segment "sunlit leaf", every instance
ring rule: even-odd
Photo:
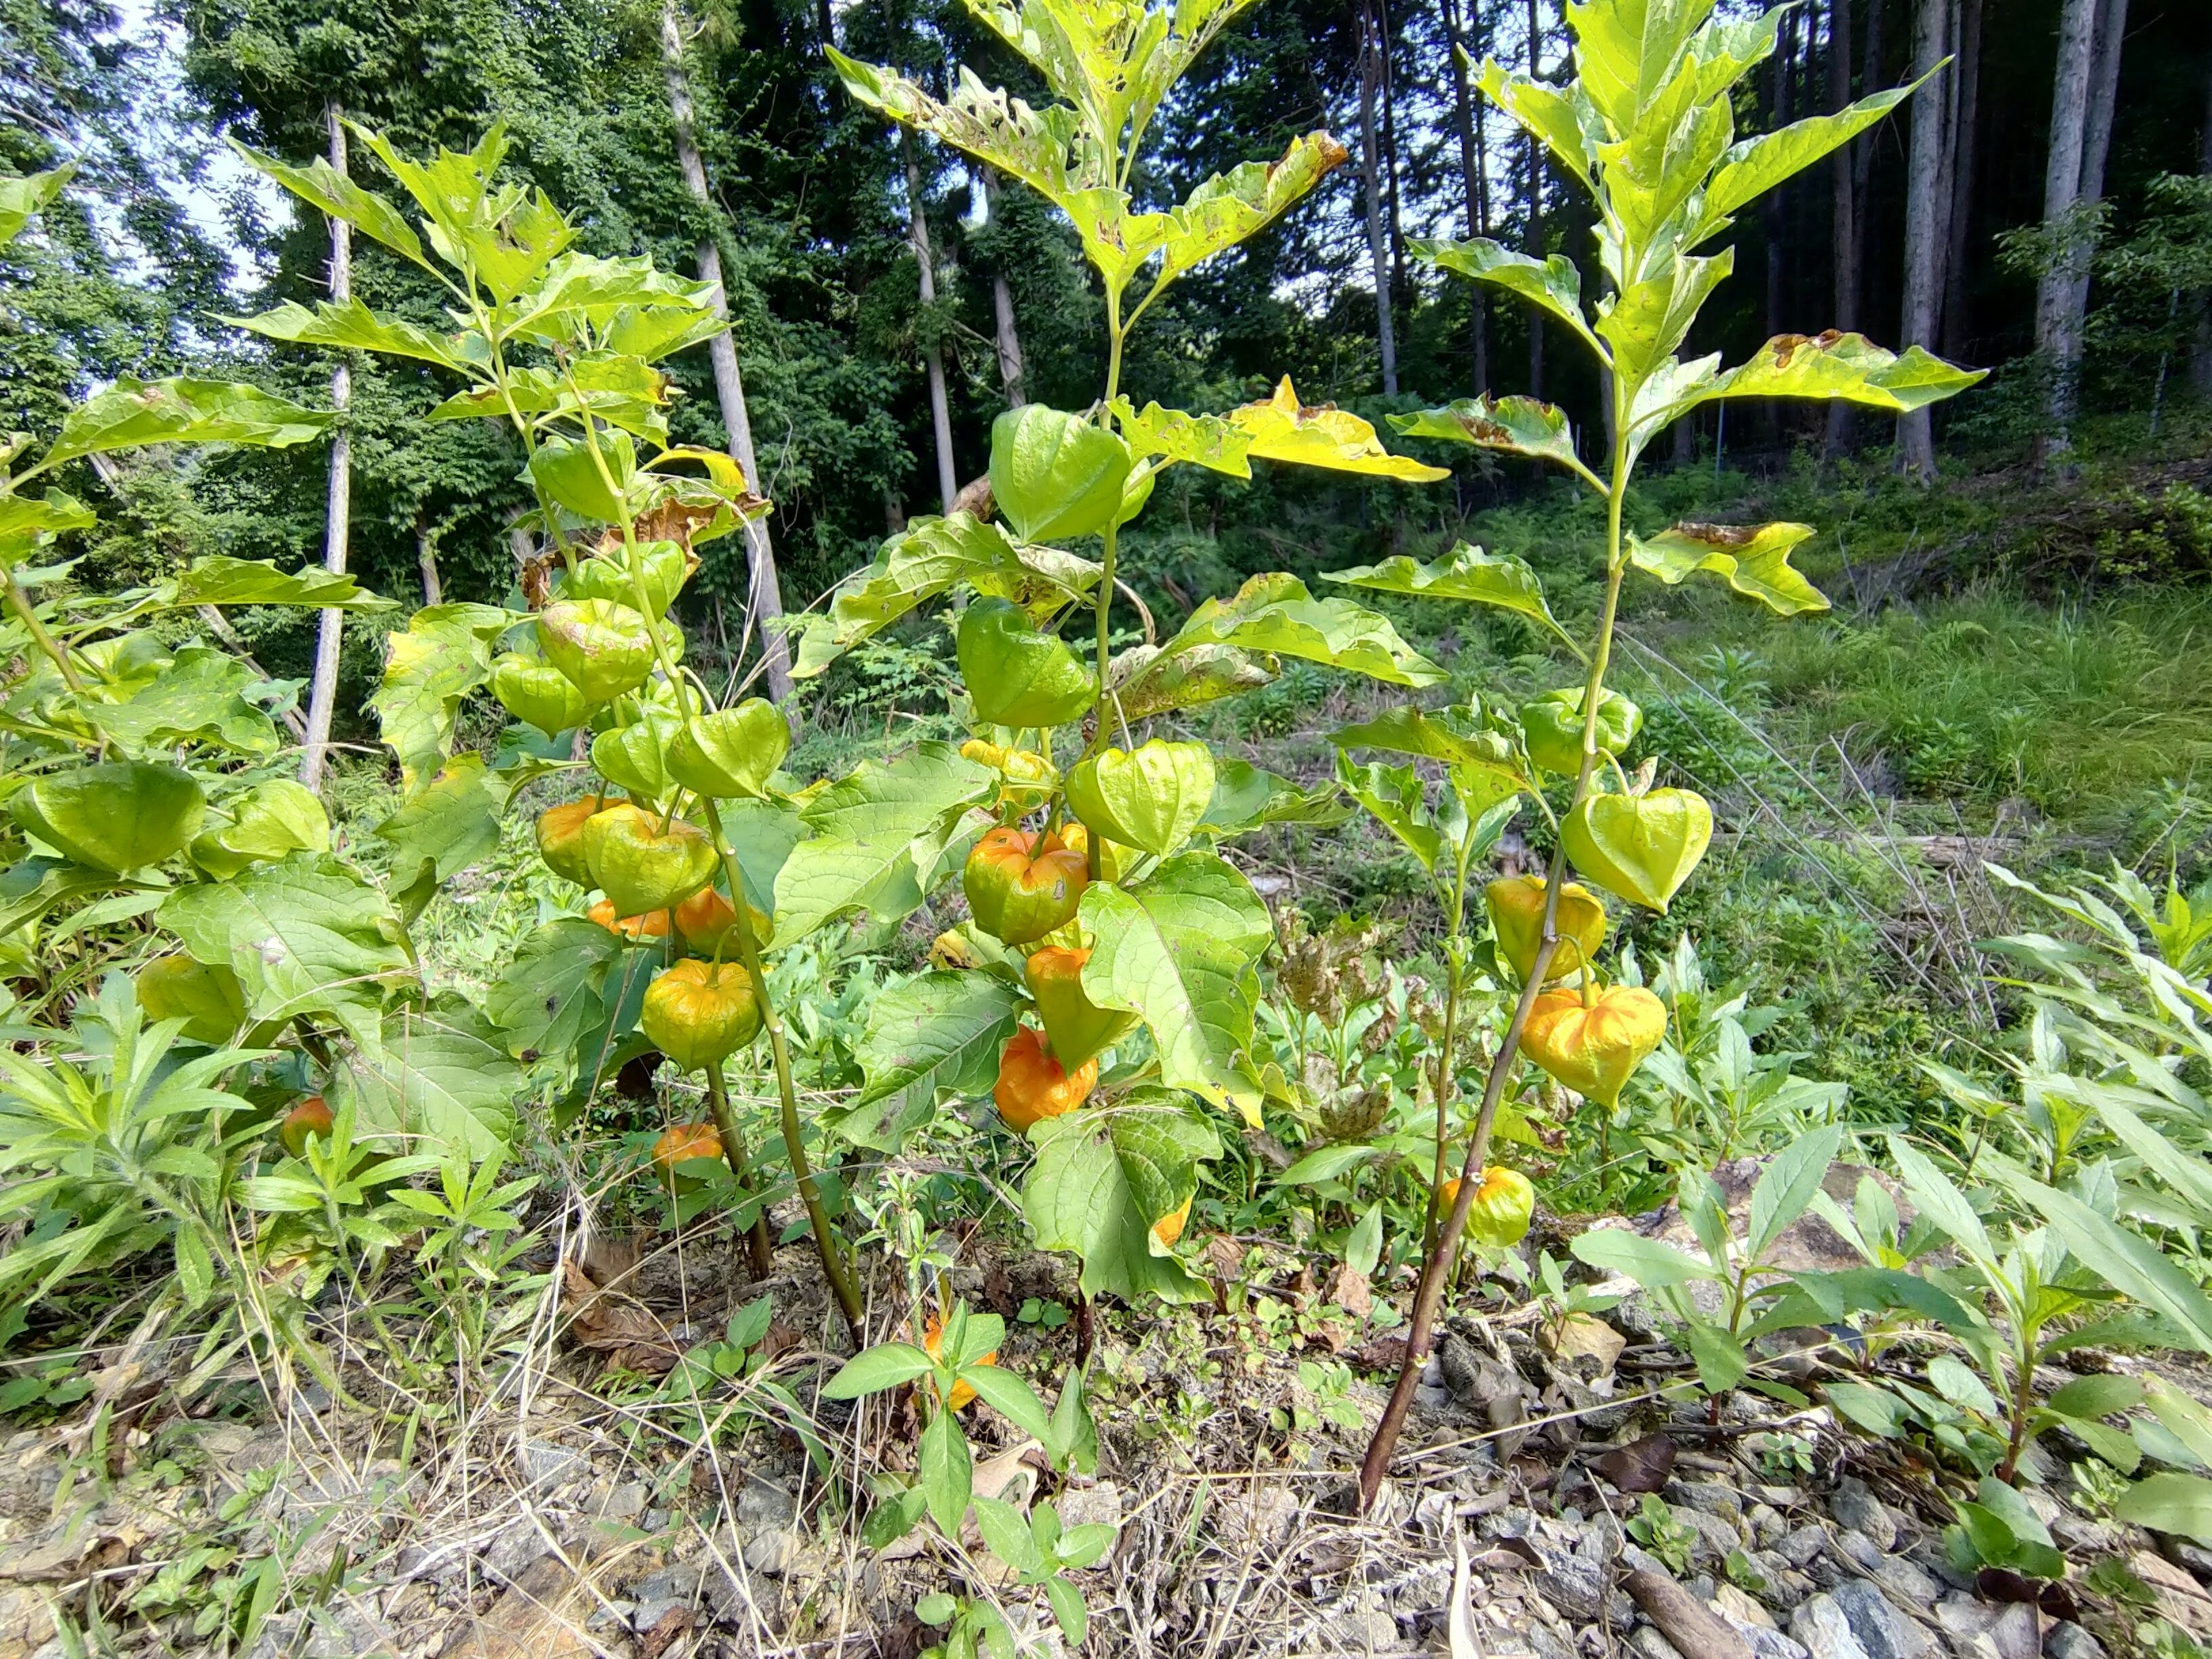
[[[1656,421],[1661,426],[1698,405],[1723,398],[1779,397],[1845,401],[1893,413],[1906,413],[1956,394],[1982,380],[1988,371],[1960,369],[1914,345],[1900,356],[1869,343],[1863,335],[1830,331],[1817,336],[1783,335],[1770,340],[1751,360],[1685,391]]]
[[[274,754],[280,740],[268,712],[249,699],[247,693],[264,684],[258,674],[228,652],[200,644],[180,647],[167,667],[125,698],[109,703],[86,698],[77,704],[82,715],[129,753],[141,754],[186,743],[207,743],[252,757]]]
[[[405,782],[426,769],[434,769],[453,749],[453,724],[464,699],[489,679],[495,646],[501,635],[523,618],[517,613],[489,605],[457,603],[422,608],[414,614],[405,631],[390,635],[384,679],[369,702],[379,720],[384,740],[397,754]]]
[[[1152,1225],[1187,1202],[1196,1190],[1198,1162],[1219,1156],[1220,1142],[1211,1127],[1158,1090],[1110,1109],[1073,1112],[1038,1123],[1030,1133],[1038,1153],[1024,1190],[1024,1217],[1042,1249],[1073,1250],[1082,1259],[1081,1285],[1086,1295],[1114,1295],[1133,1302],[1149,1294],[1170,1302],[1195,1301],[1211,1296],[1210,1287],[1158,1243]]]
[[[1706,185],[1699,222],[1688,241],[1692,246],[1717,233],[1729,216],[1789,179],[1799,173],[1877,123],[1913,95],[1936,71],[1930,70],[1915,82],[1866,97],[1832,114],[1816,115],[1743,140],[1727,151]]]
[[[76,169],[75,162],[46,172],[0,179],[0,247],[3,247],[19,235],[30,219],[44,210],[59,193]]]
[[[1201,645],[1169,653],[1158,647],[1137,645],[1115,657],[1109,683],[1113,702],[1122,720],[1132,722],[1176,709],[1194,708],[1267,684],[1276,678],[1277,666],[1266,656],[1229,646]]]
[[[74,497],[58,489],[49,489],[41,495],[12,495],[0,497],[0,549],[13,542],[26,547],[37,538],[92,527],[97,520],[92,511]]]
[[[1218,416],[1189,414],[1151,403],[1139,414],[1126,397],[1116,398],[1110,409],[1132,454],[1139,459],[1158,457],[1168,463],[1188,463],[1242,478],[1251,477],[1247,455],[1251,440],[1245,431]]]
[[[1561,322],[1602,354],[1603,349],[1581,311],[1580,276],[1571,259],[1558,253],[1540,260],[1485,237],[1464,240],[1407,239],[1408,252],[1449,272],[1498,287],[1533,303]]]
[[[242,158],[325,216],[340,219],[386,246],[429,269],[429,263],[415,229],[389,199],[357,184],[319,156],[305,167],[295,167],[231,140],[231,147]]]
[[[203,605],[281,605],[364,612],[394,609],[393,602],[362,589],[354,575],[334,574],[311,564],[294,572],[283,572],[269,562],[214,556],[196,560],[184,571],[128,598],[153,610],[194,609]]]
[[[1283,156],[1273,162],[1249,162],[1205,181],[1166,216],[1169,228],[1160,240],[1161,262],[1154,286],[1164,287],[1206,259],[1249,239],[1309,193],[1326,174],[1348,159],[1348,151],[1326,132],[1316,131],[1293,140]]]
[[[335,416],[306,409],[252,386],[179,377],[148,382],[125,374],[69,413],[46,459],[52,463],[91,454],[166,442],[228,442],[265,447],[289,447],[319,438]]]
[[[1332,404],[1302,406],[1286,375],[1271,398],[1237,408],[1228,418],[1249,435],[1249,457],[1415,483],[1437,481],[1449,476],[1449,471],[1385,452],[1370,423]]]
[[[465,753],[453,759],[409,793],[399,807],[375,826],[374,834],[393,848],[392,890],[410,911],[417,910],[435,886],[496,851],[499,840],[499,813],[504,792],[487,771],[482,756]]]
[[[939,1090],[973,1096],[989,1092],[1001,1050],[1016,1027],[1018,1002],[1015,988],[994,975],[973,970],[926,972],[889,988],[873,1001],[854,1054],[864,1073],[859,1097],[826,1115],[826,1126],[848,1141],[887,1153],[898,1151],[904,1139],[933,1114]]]
[[[1527,562],[1516,556],[1491,556],[1474,544],[1462,542],[1445,556],[1425,564],[1402,554],[1379,563],[1324,574],[1323,580],[1372,591],[1490,605],[1521,615],[1572,643],[1548,610],[1539,578]]]
[[[393,1013],[333,1069],[331,1089],[340,1104],[350,1099],[364,1125],[424,1138],[429,1144],[477,1161],[506,1154],[512,1137],[516,1076],[496,1028],[477,1011],[458,1003],[428,1011],[407,1010]]]
[[[1711,293],[1733,271],[1734,250],[1726,248],[1716,256],[1703,258],[1684,254],[1668,263],[1662,275],[1633,283],[1605,304],[1596,331],[1613,348],[1615,371],[1639,383],[1680,345]]]
[[[1456,400],[1443,408],[1387,417],[1401,436],[1452,441],[1551,461],[1589,477],[1576,452],[1572,433],[1563,410],[1522,395],[1495,398],[1488,394]]]
[[[437,336],[401,319],[373,312],[356,298],[340,301],[323,301],[313,309],[290,301],[270,311],[251,318],[227,318],[223,320],[270,337],[297,344],[365,350],[433,362],[459,372],[466,367],[460,343]]]
[[[1593,188],[1595,158],[1605,135],[1593,106],[1578,85],[1559,86],[1504,67],[1492,59],[1483,63],[1476,82],[1482,94],[1501,107],[1526,131],[1534,135],[1587,190]]]
[[[1735,592],[1758,599],[1778,614],[1787,616],[1829,609],[1829,602],[1789,562],[1791,550],[1816,533],[1810,526],[1783,522],[1754,526],[1733,526],[1685,522],[1649,538],[1629,537],[1631,562],[1672,586],[1694,572],[1705,571],[1723,577]]]
[[[864,908],[882,920],[905,915],[921,901],[921,879],[934,864],[955,823],[964,811],[990,798],[997,776],[942,742],[927,742],[887,764],[869,760],[811,799],[802,813],[813,835],[793,846],[775,881],[775,941],[787,946],[836,916]]]
[[[1442,683],[1446,673],[1406,643],[1386,617],[1346,599],[1312,598],[1304,583],[1287,574],[1278,573],[1252,577],[1229,599],[1206,599],[1164,649],[1169,655],[1194,646],[1227,645],[1246,651],[1290,656],[1358,672],[1389,684],[1419,687]]]
[[[1150,1027],[1159,1054],[1162,1081],[1170,1087],[1188,1089],[1218,1105],[1234,1105],[1256,1123],[1262,1094],[1252,1059],[1253,1022],[1259,991],[1255,964],[1273,935],[1267,908],[1243,873],[1210,853],[1187,853],[1170,858],[1134,890],[1096,882],[1085,890],[1080,912],[1083,925],[1097,940],[1081,974],[1083,989],[1095,1005],[1138,1013]]]

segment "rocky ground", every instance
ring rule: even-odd
[[[1101,1313],[1093,1379],[1102,1457],[1095,1476],[1064,1480],[986,1407],[970,1409],[979,1490],[1121,1527],[1115,1550],[1078,1579],[1093,1613],[1089,1653],[1199,1659],[1431,1652],[1494,1659],[2014,1659],[2130,1654],[2142,1618],[2212,1637],[2212,1557],[2100,1519],[2056,1456],[2039,1459],[2029,1498],[2074,1565],[2065,1587],[1955,1571],[1937,1539],[1949,1513],[1929,1466],[1900,1444],[1841,1434],[1830,1415],[1739,1393],[1719,1414],[1664,1394],[1688,1370],[1636,1302],[1553,1328],[1510,1303],[1454,1320],[1429,1362],[1399,1465],[1376,1513],[1354,1516],[1352,1474],[1401,1350],[1267,1248],[1223,1243],[1220,1303],[1171,1317]],[[606,1369],[610,1346],[564,1340],[482,1404],[441,1426],[362,1413],[301,1388],[271,1417],[245,1389],[205,1397],[206,1417],[177,1416],[155,1370],[113,1391],[104,1415],[18,1433],[0,1449],[0,1659],[76,1659],[78,1652],[222,1653],[240,1631],[253,1659],[392,1654],[403,1659],[690,1659],[690,1655],[914,1655],[931,1637],[911,1612],[922,1593],[947,1587],[994,1597],[1040,1655],[1062,1651],[1041,1596],[982,1573],[919,1534],[872,1552],[839,1518],[870,1477],[911,1465],[912,1416],[887,1401],[860,1409],[815,1397],[842,1345],[798,1253],[765,1289],[778,1303],[774,1357],[714,1397],[678,1401],[634,1370]],[[640,1272],[628,1335],[688,1344],[757,1294],[724,1251],[694,1249],[681,1273]],[[1056,1262],[979,1251],[955,1286],[981,1305],[1069,1292]],[[1056,1376],[1073,1330],[1015,1323],[1000,1362],[1042,1379]],[[2115,1560],[2132,1571],[2134,1603],[2112,1599]],[[1797,1358],[1799,1383],[1817,1385],[1827,1359]],[[598,1324],[570,1297],[574,1328],[608,1337]]]

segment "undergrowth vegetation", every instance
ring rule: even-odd
[[[292,781],[291,696],[204,619],[227,608],[386,609],[345,578],[219,558],[113,594],[78,586],[60,540],[90,521],[62,469],[146,444],[311,442],[329,420],[244,386],[125,382],[94,397],[0,481],[11,868],[0,883],[9,995],[0,1069],[2,1411],[69,1437],[71,1475],[106,1492],[167,1419],[305,1411],[423,1517],[502,1457],[533,1491],[562,1472],[529,1425],[555,1395],[647,1473],[635,1516],[744,1517],[756,1464],[781,1460],[823,1549],[928,1565],[909,1614],[951,1656],[1097,1639],[1118,1523],[1083,1517],[1115,1437],[1171,1455],[1217,1416],[1250,1415],[1250,1455],[1344,1475],[1329,1501],[1373,1527],[1411,1528],[1426,1363],[1453,1321],[1495,1315],[1562,1343],[1631,1307],[1663,1358],[1644,1399],[1683,1432],[1757,1433],[1772,1464],[1882,1458],[1922,1481],[1956,1572],[2136,1637],[2128,1568],[2069,1561],[2039,1516],[2061,1451],[2113,1522],[2212,1544],[2212,1413],[2177,1380],[2211,1345],[2212,995],[2200,596],[2036,593],[2061,553],[2136,576],[2193,574],[2209,515],[2189,481],[2106,480],[2123,507],[2064,550],[2027,535],[2002,477],[1934,495],[1865,474],[1637,470],[1646,447],[1705,403],[1799,397],[1909,414],[1978,377],[1855,336],[1783,337],[1741,365],[1677,355],[1731,256],[1705,252],[1738,212],[1897,106],[1905,89],[1738,143],[1729,89],[1774,50],[1778,23],[1602,0],[1575,12],[1577,79],[1559,89],[1486,63],[1481,88],[1589,191],[1612,292],[1585,298],[1574,266],[1480,240],[1419,244],[1422,258],[1540,307],[1602,367],[1613,419],[1592,435],[1534,398],[1481,396],[1392,416],[1404,454],[1360,417],[1277,392],[1218,415],[1139,405],[1120,382],[1127,332],[1179,276],[1267,227],[1346,155],[1318,131],[1151,212],[1129,195],[1152,112],[1238,6],[976,8],[1060,100],[1038,109],[968,76],[950,93],[838,56],[857,101],[1025,182],[1071,217],[1104,295],[1106,379],[1089,409],[1015,408],[994,428],[988,500],[911,521],[790,632],[805,730],[686,635],[685,583],[766,504],[727,455],[670,442],[662,361],[724,327],[706,286],[575,250],[570,222],[502,173],[503,140],[422,158],[357,129],[398,192],[254,157],[286,189],[409,261],[449,302],[437,329],[342,301],[252,319],[265,337],[431,364],[452,384],[422,417],[500,422],[534,497],[532,555],[507,605],[434,604],[392,632],[374,706],[391,759],[314,793]],[[351,1558],[245,1523],[249,1492],[158,1571],[74,1582],[51,1614],[68,1649],[135,1616],[176,1644],[241,1651],[328,1600]],[[1447,445],[1557,468],[1579,492],[1310,544],[1283,518],[1286,569],[1245,570],[1195,515],[1203,491],[1277,468],[1346,475],[1411,497]],[[1645,1483],[1630,1535],[1681,1575],[1696,1541]],[[0,183],[10,234],[68,185],[59,174]],[[1260,1408],[1241,1389],[1274,1356],[1297,1386]],[[1146,1404],[1146,1344],[1174,1371],[1176,1404]],[[646,1286],[672,1255],[680,1316],[661,1318]],[[1938,559],[1983,574],[1924,599]]]

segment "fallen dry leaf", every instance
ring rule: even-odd
[[[1330,1289],[1329,1299],[1357,1318],[1365,1319],[1372,1311],[1372,1293],[1367,1277],[1358,1273],[1347,1262],[1340,1267]]]
[[[1595,1460],[1590,1467],[1625,1494],[1655,1493],[1665,1487],[1679,1450],[1676,1443],[1665,1433],[1654,1433],[1612,1449]]]
[[[568,1334],[581,1347],[605,1355],[609,1367],[649,1375],[663,1375],[673,1368],[681,1352],[663,1323],[651,1311],[632,1299],[602,1291],[572,1259],[562,1259],[562,1306],[569,1319]]]

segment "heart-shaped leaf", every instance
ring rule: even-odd
[[[651,673],[654,661],[653,642],[644,617],[632,607],[604,599],[593,599],[556,603],[539,614],[538,626],[540,646],[545,656],[595,706],[637,689]]]
[[[1203,817],[1214,793],[1216,774],[1212,755],[1204,744],[1155,738],[1132,752],[1111,747],[1079,763],[1069,774],[1066,788],[1069,805],[1081,822],[1115,842],[1164,857],[1182,843]]]
[[[683,725],[675,713],[657,706],[647,706],[634,722],[599,733],[592,741],[591,752],[593,767],[623,790],[643,799],[662,801],[671,792],[672,780],[669,751]]]
[[[1212,1129],[1162,1091],[1139,1093],[1115,1108],[1073,1112],[1038,1123],[1030,1135],[1038,1154],[1024,1190],[1024,1214],[1041,1248],[1076,1251],[1082,1260],[1081,1285],[1087,1295],[1111,1294],[1133,1301],[1147,1293],[1174,1302],[1200,1300],[1211,1294],[1209,1287],[1160,1245],[1152,1228],[1188,1202],[1195,1191],[1197,1162],[1219,1156],[1219,1142]]]
[[[543,659],[511,652],[502,653],[492,665],[490,684],[494,696],[509,714],[552,738],[582,725],[590,716],[592,706],[570,678]]]
[[[1562,843],[1577,872],[1632,902],[1664,913],[1672,896],[1697,866],[1710,843],[1713,826],[1711,808],[1701,796],[1688,790],[1662,788],[1640,795],[1604,794],[1588,797],[1571,812],[1563,827]]]
[[[720,798],[759,798],[788,752],[791,730],[785,716],[764,699],[752,698],[729,708],[699,716],[680,725],[666,746],[665,769],[677,783],[700,794]]]
[[[1002,413],[994,422],[989,474],[994,504],[1017,538],[1024,542],[1064,540],[1099,532],[1116,518],[1132,462],[1127,445],[1116,434],[1082,416],[1034,404]]]
[[[963,678],[978,721],[1019,728],[1058,726],[1078,720],[1091,708],[1097,695],[1096,676],[1060,637],[1036,629],[1021,608],[1004,599],[983,598],[968,606],[957,633],[957,653]]]
[[[1578,776],[1583,759],[1583,687],[1569,687],[1547,694],[1521,706],[1520,719],[1526,748],[1531,760],[1545,770],[1569,778]],[[1595,743],[1600,753],[1617,755],[1624,751],[1642,727],[1643,715],[1639,707],[1623,695],[1604,689],[1600,696]]]
[[[1735,592],[1756,599],[1783,617],[1827,610],[1830,603],[1790,562],[1790,550],[1815,534],[1809,526],[1779,521],[1753,527],[1682,522],[1650,538],[1630,538],[1631,562],[1669,586],[1677,585],[1692,572],[1707,571],[1723,577]]]
[[[182,849],[199,831],[207,806],[202,787],[187,773],[172,765],[133,761],[108,763],[36,778],[18,790],[9,800],[10,812],[21,830],[78,863],[118,874],[159,863]]]

